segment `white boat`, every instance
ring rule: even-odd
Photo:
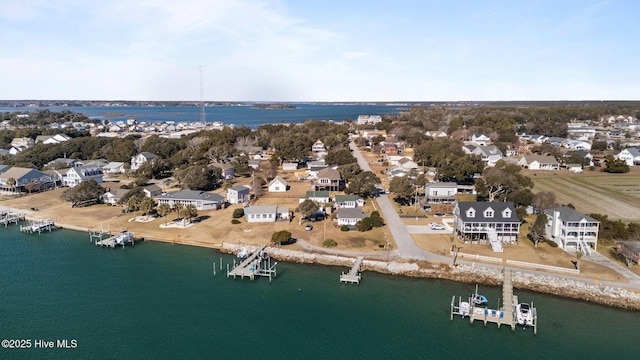
[[[238,258],[243,259],[247,257],[248,255],[248,250],[245,248],[241,250],[237,255]]]
[[[521,303],[516,306],[516,316],[517,324],[523,326],[533,326],[533,313],[531,308],[528,303]]]
[[[123,245],[132,241],[134,234],[131,232],[125,231],[123,231],[117,235],[114,236],[114,240],[116,245]]]
[[[463,317],[468,316],[469,316],[470,312],[470,303],[468,302],[460,302],[459,305],[459,312]]]

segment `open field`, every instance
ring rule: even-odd
[[[573,204],[578,211],[585,213],[597,213],[609,215],[611,220],[632,221],[640,220],[640,169],[632,168],[630,172],[625,174],[611,174],[594,171],[588,171],[582,174],[569,174],[565,172],[547,172],[537,171],[535,176],[531,176],[533,172],[528,172],[535,184],[533,192],[551,191],[555,193],[557,202],[561,204]]]

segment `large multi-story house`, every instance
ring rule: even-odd
[[[148,162],[150,162],[157,158],[158,156],[154,154],[147,152],[141,152],[131,158],[131,171],[136,171],[139,167]]]
[[[479,146],[473,147],[473,145],[468,145],[462,149],[473,155],[477,155],[481,157],[482,161],[486,163],[487,166],[494,166],[498,161],[504,157],[503,153],[499,149],[496,145]]]
[[[458,192],[458,185],[454,182],[437,182],[433,183],[428,183],[425,187],[425,199],[427,204],[450,203],[454,203],[456,199],[456,195]]]
[[[566,251],[582,251],[586,256],[590,254],[591,249],[595,250],[597,246],[599,227],[600,222],[569,207],[552,208],[543,211],[547,218],[547,223],[545,229],[546,236],[559,245],[557,246]]]
[[[62,177],[62,184],[65,186],[73,187],[81,183],[93,180],[99,183],[103,183],[103,174],[102,170],[100,166],[88,165],[83,165],[69,168]]]
[[[46,173],[35,169],[16,167],[9,167],[0,173],[0,194],[16,195],[28,191],[38,191],[56,187],[57,176]]]
[[[627,148],[622,150],[619,154],[615,155],[615,158],[621,160],[625,161],[625,163],[629,166],[633,166],[640,165],[640,150],[637,148]]]
[[[512,243],[517,242],[521,221],[517,216],[513,202],[458,202],[454,210],[454,230],[457,236],[464,241],[490,241],[494,247],[493,242],[504,243]]]
[[[159,205],[163,204],[167,204],[172,207],[179,206],[194,205],[197,210],[216,210],[221,208],[225,201],[221,195],[202,191],[192,190],[182,190],[180,191],[172,192],[159,195],[156,198]]]
[[[231,204],[239,204],[250,201],[250,187],[243,185],[237,185],[227,189],[227,202]]]
[[[319,139],[312,144],[312,152],[315,153],[321,153],[326,152],[326,149],[324,143]]]
[[[312,188],[315,190],[339,191],[343,189],[344,184],[339,171],[335,169],[331,168],[325,168],[317,172],[317,178],[312,183]]]

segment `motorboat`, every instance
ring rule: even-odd
[[[471,295],[471,302],[476,305],[482,305],[488,303],[488,300],[484,295],[478,294],[478,285],[476,285],[475,293]]]
[[[533,326],[533,311],[528,303],[521,303],[516,306],[516,316],[517,324],[523,326]]]
[[[244,248],[238,253],[237,254],[237,258],[243,259],[247,257],[248,255],[248,250],[245,248]]]
[[[121,231],[118,235],[114,236],[114,241],[116,245],[123,245],[132,241],[134,234],[131,232],[125,231]]]
[[[469,316],[470,312],[470,303],[468,302],[460,302],[459,305],[459,312],[463,317],[468,316]]]

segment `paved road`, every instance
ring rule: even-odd
[[[408,227],[404,224],[396,211],[387,195],[381,195],[377,199],[380,210],[391,234],[396,243],[398,257],[407,259],[435,261],[447,263],[454,261],[451,257],[434,254],[423,249],[417,246],[411,237]],[[629,283],[605,281],[599,282],[604,285],[640,290],[640,277],[617,263],[596,252],[590,256],[583,259],[591,261],[610,268],[619,273],[627,279]],[[350,147],[361,168],[366,171],[372,171],[371,167],[357,148],[356,144],[351,142]],[[518,271],[547,276],[553,274],[542,271],[517,268],[512,268]],[[565,278],[588,283],[593,283],[590,279],[572,276],[560,276]],[[482,266],[490,268],[500,269],[504,269],[505,265],[491,264],[487,264],[483,263]],[[469,261],[458,261],[462,264],[475,265],[475,262]],[[418,232],[415,228],[411,229]]]

